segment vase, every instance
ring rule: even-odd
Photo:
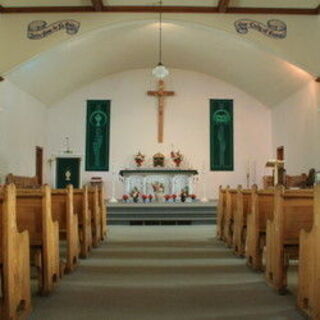
[[[143,162],[144,161],[137,161],[136,159],[136,166],[140,168],[142,166]]]
[[[175,161],[176,168],[180,168],[181,161]]]
[[[136,204],[137,203],[139,199],[138,197],[134,197],[133,200]]]

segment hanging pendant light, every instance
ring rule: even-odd
[[[159,62],[157,66],[152,70],[152,75],[157,78],[160,79],[162,79],[169,75],[169,71],[168,70],[162,63],[162,0],[160,0],[160,6],[159,25]]]

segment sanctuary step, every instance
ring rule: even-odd
[[[200,202],[188,203],[150,203],[146,204],[138,203],[125,203],[121,202],[117,203],[107,203],[108,217],[108,224],[111,225],[201,225],[216,224],[217,206],[217,201],[211,201],[204,203]]]

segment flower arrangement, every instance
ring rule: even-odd
[[[138,202],[140,194],[140,192],[137,187],[134,187],[130,193],[130,195],[133,199],[134,202]]]
[[[137,167],[141,167],[143,163],[145,160],[145,155],[144,155],[139,151],[135,156],[134,160],[135,160]]]
[[[127,202],[129,198],[130,197],[126,194],[125,193],[122,197],[123,201]]]
[[[175,202],[177,197],[176,193],[175,195],[174,193],[172,196],[173,201]]]
[[[172,196],[168,194],[167,193],[164,197],[167,202],[171,199]]]
[[[144,194],[143,193],[142,198],[143,202],[145,203],[148,198],[148,195]]]
[[[180,165],[183,159],[183,155],[179,152],[181,151],[173,152],[175,151],[171,151],[171,158],[175,164],[177,166],[175,167],[180,167]]]
[[[197,196],[195,194],[191,194],[190,197],[193,201],[196,200]]]
[[[189,196],[189,192],[187,187],[183,189],[182,188],[180,196],[181,202],[185,202],[186,200]]]
[[[152,193],[151,195],[150,193],[148,197],[150,202],[152,202],[153,197]]]

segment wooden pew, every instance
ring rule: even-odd
[[[89,210],[88,195],[88,187],[85,185],[83,189],[74,189],[74,193],[73,197],[74,203],[74,212],[78,215],[79,225],[79,229],[80,251],[80,258],[87,258],[89,253],[92,248],[92,238],[91,211]]]
[[[104,189],[104,185],[102,184],[98,190],[99,194],[100,211],[101,219],[101,240],[103,241],[106,239],[107,235],[107,211],[105,203],[105,196]]]
[[[102,237],[101,236],[101,229],[102,231],[101,222],[101,218],[98,187],[96,186],[88,189],[88,199],[89,209],[91,213],[92,223],[92,239],[93,247],[98,247],[101,242]]]
[[[299,262],[299,272],[298,289],[297,304],[300,309],[313,320],[320,320],[320,186],[315,186],[314,195],[313,225],[311,231],[301,230],[300,235]]]
[[[79,242],[78,216],[74,210],[73,187],[74,186],[70,185],[65,189],[56,189],[52,190],[52,213],[54,220],[58,221],[59,227],[60,240],[67,240],[67,245],[65,267],[65,272],[68,273],[73,271],[77,267],[79,254],[80,253]]]
[[[221,185],[219,188],[218,213],[217,214],[217,229],[216,233],[217,239],[222,240],[223,240],[223,236],[224,222],[225,216],[224,218],[226,207],[226,189],[223,189]]]
[[[31,311],[30,267],[29,235],[27,231],[19,232],[17,227],[16,206],[16,190],[15,185],[11,184],[4,187],[4,189],[0,189],[0,261],[1,283],[0,318],[3,320],[10,320],[27,319]]]
[[[15,184],[16,188],[27,189],[36,189],[40,188],[40,186],[38,182],[38,178],[35,176],[36,177],[17,176],[11,173],[7,175],[6,180],[6,184],[11,184],[11,183]]]
[[[265,277],[268,284],[282,294],[286,292],[287,286],[287,269],[289,265],[289,259],[298,258],[299,250],[299,236],[302,229],[307,230],[311,230],[313,219],[313,190],[291,190],[285,191],[283,186],[279,186],[275,188],[274,210],[272,219],[267,219],[266,250],[266,264]]]
[[[252,188],[251,203],[251,210],[248,211],[247,218],[247,238],[246,251],[247,265],[251,268],[256,271],[263,271],[263,250],[265,246],[266,238],[266,229],[267,219],[271,219],[273,215],[274,203],[274,189],[263,190],[259,190],[255,184]]]
[[[30,238],[31,256],[33,261],[37,267],[39,283],[39,292],[44,295],[49,294],[53,289],[59,278],[59,227],[58,222],[54,221],[53,222],[51,206],[51,190],[49,186],[44,186],[40,189],[36,190],[27,190],[21,189],[17,191],[17,212],[18,230],[28,230]]]
[[[236,197],[236,210],[234,211],[233,234],[233,243],[234,253],[239,256],[243,257],[245,254],[246,245],[247,231],[247,217],[248,213],[251,209],[251,205],[252,191],[250,190],[244,190],[239,185]]]
[[[237,190],[228,188],[226,191],[226,207],[224,223],[223,230],[223,238],[229,247],[232,247],[233,239],[233,230],[234,214],[236,210],[237,204],[237,200],[236,202],[237,196]]]

